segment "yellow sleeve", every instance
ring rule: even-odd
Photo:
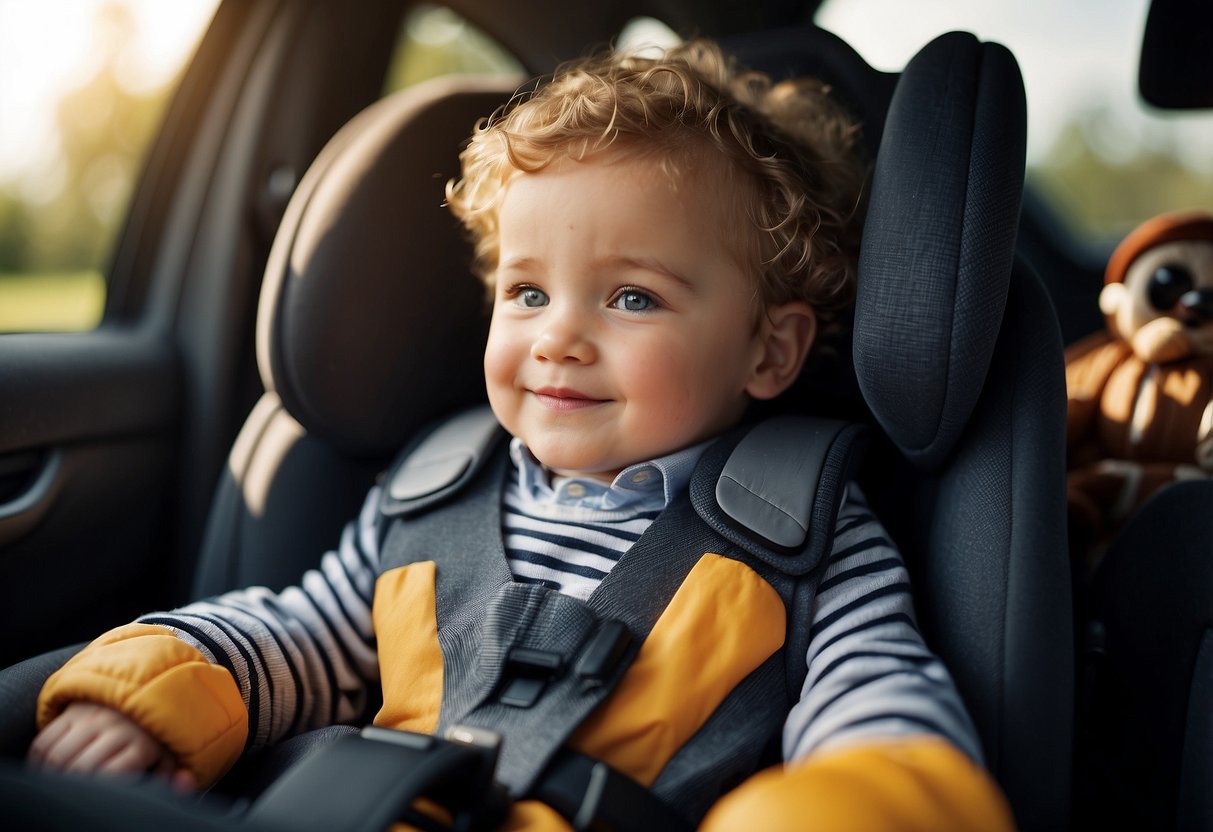
[[[200,653],[163,627],[133,624],[113,629],[86,647],[47,680],[39,696],[37,718],[39,730],[60,714],[71,701],[83,700],[105,705],[125,714],[172,751],[182,765],[193,771],[200,785],[208,785],[224,773],[242,753],[247,735],[247,711],[236,682],[225,668],[209,663]]]
[[[799,763],[770,768],[751,777],[715,805],[700,827],[701,832],[722,832],[739,829],[786,830],[854,830],[858,832],[976,830],[996,832],[1015,829],[1012,814],[999,788],[985,772],[947,742],[933,737],[915,737],[820,751]]]

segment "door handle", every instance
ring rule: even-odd
[[[26,534],[46,515],[58,490],[62,457],[58,450],[43,451],[26,451],[0,456],[0,547]]]

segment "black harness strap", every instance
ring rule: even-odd
[[[577,830],[645,832],[690,832],[694,827],[648,789],[599,760],[562,748],[528,796],[539,800],[556,810]]]

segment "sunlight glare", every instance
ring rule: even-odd
[[[56,106],[64,94],[90,81],[111,45],[105,42],[106,27],[101,24],[104,9],[127,10],[135,30],[132,49],[117,58],[116,71],[119,83],[131,93],[145,93],[166,84],[185,62],[219,0],[55,0],[49,3],[32,0],[0,0],[0,184],[15,181],[53,165],[60,149],[56,125]]]

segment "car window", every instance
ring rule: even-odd
[[[177,78],[218,4],[218,0],[57,0],[47,3],[0,0],[0,332],[89,330],[99,324],[105,304],[107,263],[122,224],[137,176]]]
[[[390,64],[384,91],[385,95],[428,79],[451,74],[505,74],[523,76],[528,74],[519,60],[488,35],[451,9],[433,4],[421,4],[412,9],[405,17]],[[620,48],[640,51],[671,46],[679,42],[679,36],[661,21],[647,16],[631,18],[624,26],[615,41]]]
[[[53,2],[16,2],[0,1],[0,331],[87,330],[100,323],[104,306],[108,260],[123,221],[135,181],[178,76],[216,8],[219,0],[57,0]]]
[[[962,4],[945,0],[826,0],[815,20],[848,41],[873,65],[886,70],[899,69],[925,43],[942,32],[957,29],[1006,45],[1015,55],[1023,71],[1028,103],[1028,182],[1072,235],[1102,249],[1145,218],[1167,210],[1213,206],[1213,116],[1206,112],[1178,114],[1153,110],[1142,103],[1137,92],[1138,60],[1149,0],[971,0]]]
[[[422,4],[409,11],[404,20],[389,67],[384,91],[385,95],[428,79],[451,74],[523,74],[524,69],[517,59],[498,43],[454,11],[441,6]]]

